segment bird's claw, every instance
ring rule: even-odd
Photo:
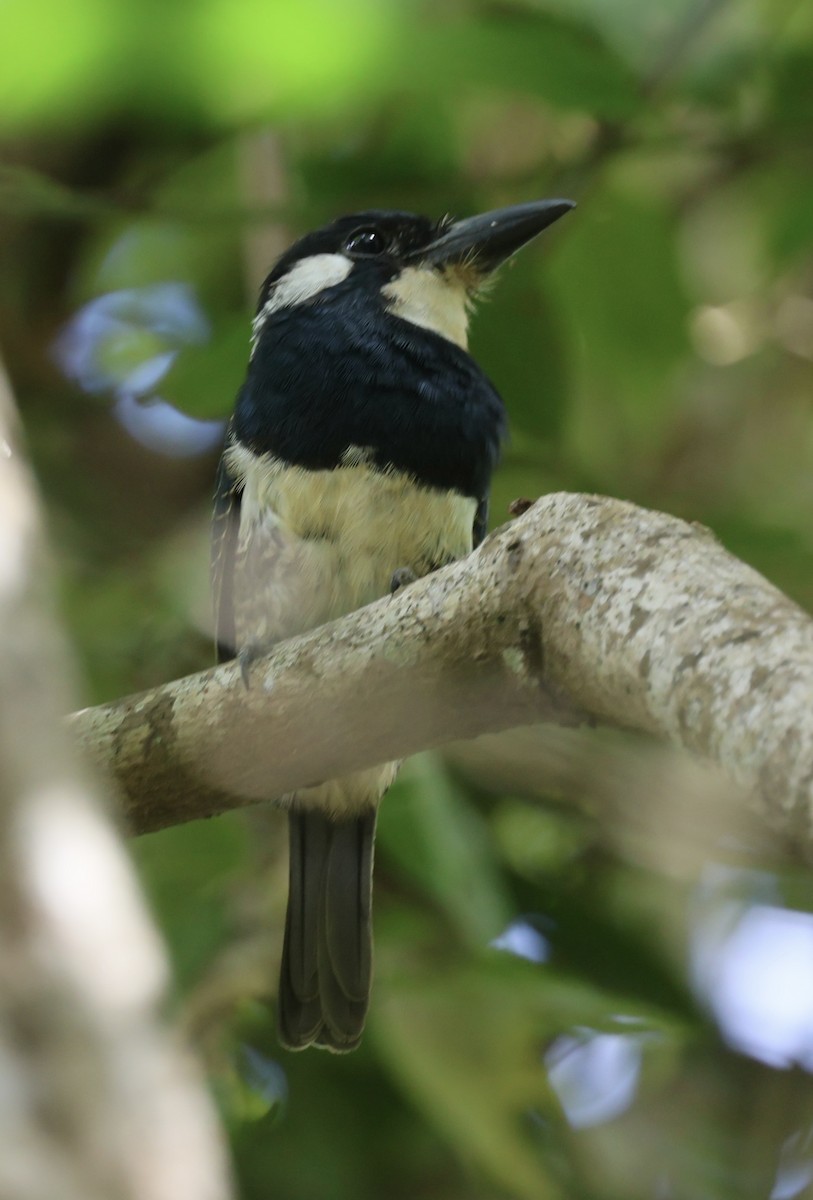
[[[403,587],[415,582],[418,577],[415,571],[410,567],[400,567],[393,572],[390,582],[390,594],[393,595]]]

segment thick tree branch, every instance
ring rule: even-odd
[[[276,799],[301,785],[459,738],[545,720],[572,723],[588,719],[655,734],[720,765],[752,794],[775,822],[810,833],[813,784],[813,621],[751,568],[727,553],[706,529],[609,498],[555,493],[540,500],[522,517],[490,536],[472,556],[338,622],[286,643],[254,665],[248,689],[233,663],[100,708],[83,710],[72,718],[73,730],[92,759],[116,776],[130,825],[139,833],[262,799]]]

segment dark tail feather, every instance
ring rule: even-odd
[[[352,1050],[359,1044],[368,1008],[372,964],[371,897],[372,865],[376,810],[345,820],[332,819],[317,810],[289,810],[290,869],[288,903],[279,992],[278,1019],[281,1042],[291,1050],[314,1044],[339,1052]]]

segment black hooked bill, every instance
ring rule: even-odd
[[[551,199],[510,206],[457,221],[447,227],[428,245],[415,252],[413,258],[436,266],[451,265],[469,260],[483,272],[493,271],[529,241],[575,207],[575,202],[564,199]]]

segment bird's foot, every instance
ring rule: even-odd
[[[418,577],[415,571],[410,567],[400,567],[393,572],[390,582],[390,594],[394,595],[402,588],[415,582]]]

